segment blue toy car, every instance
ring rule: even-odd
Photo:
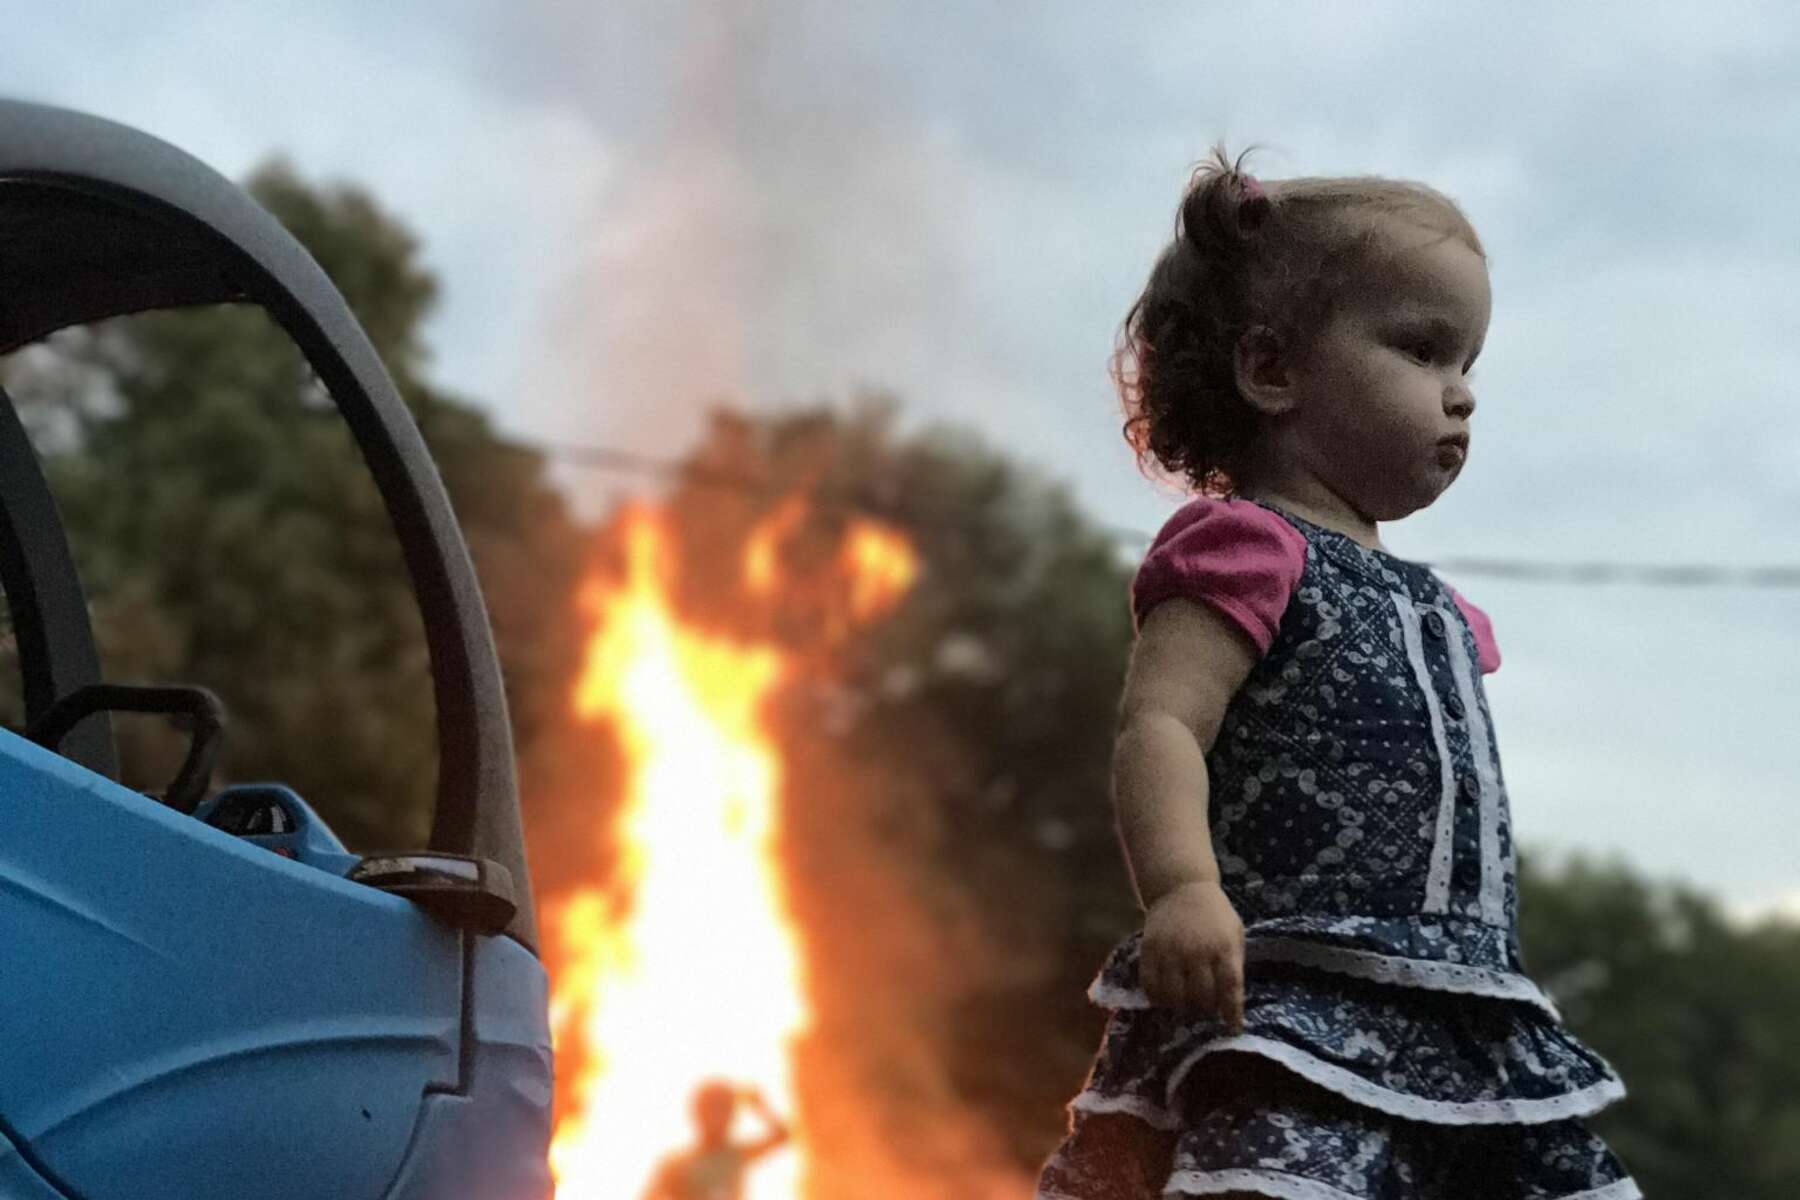
[[[544,971],[537,956],[501,673],[475,575],[440,479],[387,373],[338,292],[301,246],[235,185],[171,146],[111,122],[40,106],[0,101],[0,354],[72,325],[155,308],[230,302],[262,305],[296,342],[353,431],[398,531],[423,615],[434,679],[441,763],[430,846],[368,859],[349,854],[300,797],[278,783],[205,790],[222,725],[218,701],[201,689],[104,683],[81,586],[44,476],[10,400],[0,391],[0,578],[18,641],[27,733],[0,732],[0,1196],[13,1200],[540,1200],[551,1192],[546,1162],[552,1080]],[[118,784],[110,712],[182,713],[195,733],[186,765],[163,797],[153,799]]]

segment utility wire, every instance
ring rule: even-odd
[[[1742,567],[1696,564],[1641,564],[1586,561],[1563,563],[1529,560],[1472,557],[1444,559],[1425,565],[1457,574],[1579,586],[1626,584],[1667,588],[1744,587],[1759,589],[1800,589],[1800,565]],[[687,483],[747,492],[767,490],[771,481],[754,475],[610,447],[562,443],[524,443],[547,458],[584,469],[677,478]],[[819,498],[821,507],[866,515],[896,523],[920,526],[927,523],[874,506],[843,499]],[[1120,544],[1141,550],[1151,544],[1152,536],[1135,528],[1099,523],[1095,528]]]

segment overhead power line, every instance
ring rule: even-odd
[[[1631,584],[1675,588],[1710,587],[1722,586],[1785,589],[1800,588],[1800,566],[1737,567],[1697,564],[1645,564],[1582,562],[1563,563],[1477,558],[1434,561],[1432,567],[1454,573],[1578,585]]]
[[[1800,565],[1736,567],[1706,564],[1642,564],[1589,561],[1564,562],[1480,557],[1460,557],[1433,561],[1426,565],[1455,574],[1577,586],[1597,586],[1623,584],[1668,588],[1738,587],[1761,589],[1800,589]],[[764,491],[771,481],[749,474],[611,447],[565,443],[525,443],[548,458],[589,470],[679,478],[684,482],[741,491]],[[820,498],[821,507],[854,512],[901,524],[922,524],[879,507],[841,499]],[[1149,545],[1153,536],[1141,530],[1102,523],[1095,527],[1120,544],[1140,549]]]

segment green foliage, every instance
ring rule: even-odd
[[[89,593],[109,679],[199,682],[220,692],[232,714],[223,773],[231,779],[276,778],[295,785],[354,846],[423,843],[436,781],[433,708],[422,628],[390,523],[345,427],[285,334],[257,309],[221,307],[130,318],[59,337],[50,351],[21,356],[8,377],[39,439]],[[580,556],[576,532],[534,453],[504,443],[475,409],[439,393],[422,381],[422,323],[438,291],[409,233],[356,188],[317,189],[279,163],[256,173],[250,188],[302,241],[337,283],[388,365],[438,461],[476,559],[499,632],[524,753],[544,724],[543,701],[568,679],[573,639],[572,591]],[[128,719],[119,724],[124,777],[138,787],[166,783],[180,751],[167,729]]]
[[[1625,1081],[1629,1096],[1592,1122],[1629,1164],[1648,1195],[1749,1200],[1793,1196],[1800,1183],[1800,926],[1772,921],[1748,927],[1728,921],[1714,902],[1684,886],[1652,884],[1622,865],[1601,865],[1575,857],[1555,872],[1528,869],[1522,874],[1522,930],[1529,968],[1556,994],[1571,1027],[1610,1059]]]
[[[1084,997],[1088,976],[1109,945],[1138,919],[1115,840],[1109,782],[1111,745],[1131,630],[1126,597],[1130,571],[1109,535],[1080,513],[1066,491],[959,430],[939,429],[878,454],[873,438],[850,438],[826,485],[898,520],[916,541],[926,572],[906,606],[871,640],[869,706],[851,737],[852,750],[891,778],[911,778],[937,832],[920,856],[919,869],[952,883],[960,904],[947,905],[943,921],[972,925],[970,936],[944,950],[943,1049],[964,1099],[984,1113],[1033,1113],[1033,1123],[1001,1122],[1010,1151],[1022,1167],[1041,1158],[1046,1120],[1060,1126],[1061,1107],[1091,1057],[1097,1025]]]

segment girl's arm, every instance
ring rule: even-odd
[[[1226,708],[1257,662],[1258,650],[1245,634],[1210,607],[1184,598],[1159,603],[1143,621],[1127,677],[1114,759],[1114,797],[1122,843],[1146,919],[1142,963],[1143,983],[1153,1002],[1166,1007],[1211,1009],[1234,1028],[1241,1024],[1243,940],[1241,923],[1222,891],[1209,833],[1206,753],[1215,739]]]

